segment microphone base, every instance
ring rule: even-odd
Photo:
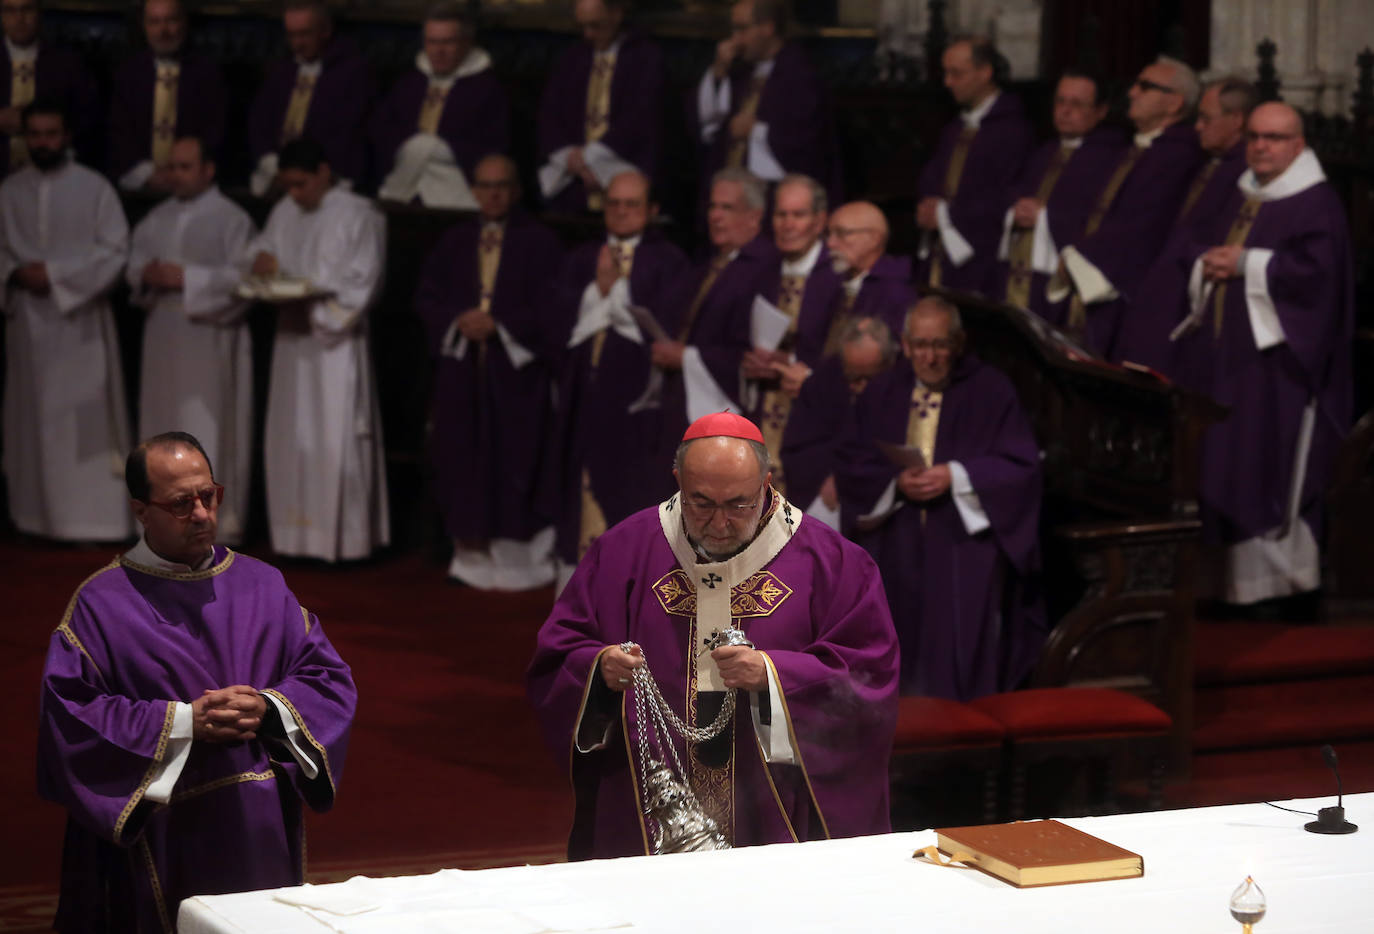
[[[1358,830],[1358,826],[1344,819],[1344,809],[1341,805],[1319,809],[1318,820],[1306,823],[1304,829],[1309,832],[1330,835],[1341,835],[1353,833]]]

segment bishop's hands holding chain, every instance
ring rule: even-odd
[[[767,685],[767,667],[761,652],[747,645],[728,645],[714,649],[711,654],[719,669],[725,686],[732,689],[738,688],[750,691],[762,691]],[[628,653],[617,645],[608,646],[601,656],[601,673],[604,682],[609,689],[617,693],[625,691],[632,684],[634,671],[644,665],[643,650],[635,644]]]

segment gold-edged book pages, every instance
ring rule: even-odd
[[[1019,887],[1027,887],[1139,877],[1144,874],[1143,857],[1055,820],[1041,820],[943,829],[936,829],[938,848],[947,855],[968,854],[970,858],[964,862]]]

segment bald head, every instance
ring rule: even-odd
[[[1302,117],[1293,107],[1281,102],[1268,102],[1257,106],[1250,116],[1247,127],[1247,162],[1261,185],[1267,184],[1288,169],[1305,148]]]
[[[836,210],[829,221],[826,241],[835,271],[844,278],[853,278],[870,270],[883,255],[889,235],[888,224],[881,210],[873,203],[860,201],[847,203]]]

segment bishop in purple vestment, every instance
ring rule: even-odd
[[[674,288],[686,273],[689,263],[681,250],[648,225],[656,213],[646,176],[632,170],[613,179],[605,194],[606,239],[578,247],[564,262],[557,293],[561,355],[558,378],[556,481],[550,486],[558,519],[557,554],[570,573],[592,542],[609,527],[666,496],[671,483],[657,458],[662,416],[660,406],[644,404],[651,371],[649,352],[652,335],[645,334],[629,309],[645,308],[663,328],[671,325],[669,311],[677,305]]]
[[[333,649],[317,617],[299,604],[277,570],[213,543],[222,488],[215,486],[208,459],[191,436],[175,432],[144,443],[130,456],[126,477],[144,533],[139,544],[92,575],[78,588],[50,642],[42,685],[37,775],[39,794],[68,810],[57,931],[171,932],[182,898],[294,885],[302,883],[305,851],[301,802],[320,812],[332,807],[343,769],[357,694],[349,669]]]
[[[0,42],[0,179],[28,162],[22,147],[23,132],[19,115],[23,105],[34,100],[56,103],[63,109],[78,161],[99,168],[102,163],[100,128],[103,122],[96,85],[80,56],[70,49],[39,39],[39,5],[37,0],[14,0],[15,11],[3,17],[4,42]],[[15,164],[11,157],[22,155],[23,164]]]
[[[186,18],[180,0],[146,0],[143,11],[143,28],[149,47],[128,59],[115,74],[110,115],[109,173],[123,189],[134,190],[147,186],[162,193],[172,189],[168,166],[172,141],[185,136],[199,137],[206,156],[217,159],[224,139],[227,93],[218,63],[186,49]],[[169,99],[171,110],[160,115],[155,111],[160,89]]]
[[[798,44],[784,40],[786,4],[761,0],[735,0],[730,11],[732,35],[718,45],[716,59],[699,82],[693,111],[696,135],[703,146],[701,176],[703,182],[725,167],[742,167],[767,182],[778,182],[788,173],[804,174],[822,183],[833,203],[842,198],[842,180],[833,115],[827,90],[804,50]]]
[[[991,43],[981,38],[963,38],[952,43],[943,54],[944,81],[961,109],[960,115],[943,129],[934,153],[921,170],[917,187],[917,226],[923,231],[915,277],[917,283],[994,295],[997,251],[1002,222],[1012,187],[1033,144],[1032,131],[1019,99],[1000,87],[1005,81],[1005,61]]]
[[[547,472],[551,426],[550,360],[555,354],[556,313],[551,306],[552,285],[561,264],[561,246],[552,231],[519,210],[518,170],[506,156],[489,156],[477,164],[473,188],[481,209],[480,218],[457,225],[442,238],[424,263],[415,306],[426,327],[436,364],[431,445],[436,494],[447,531],[456,544],[450,575],[485,589],[528,589],[553,581],[551,516],[540,513],[539,481]]]
[[[1190,315],[1173,330],[1179,344],[1176,367],[1179,382],[1207,393],[1231,409],[1228,417],[1208,430],[1203,439],[1200,507],[1205,541],[1222,546],[1219,594],[1230,602],[1245,603],[1312,590],[1319,586],[1323,499],[1337,452],[1350,426],[1353,391],[1350,354],[1353,326],[1353,276],[1348,227],[1340,197],[1327,181],[1315,154],[1305,147],[1300,116],[1287,105],[1272,102],[1256,108],[1249,121],[1248,164],[1227,207],[1187,255]]]
[[[283,144],[301,135],[323,144],[336,177],[350,181],[356,190],[369,185],[366,127],[378,92],[368,64],[353,41],[335,35],[327,7],[318,0],[291,0],[283,16],[291,56],[271,65],[253,102],[248,121],[249,149],[255,164],[254,193],[267,189],[275,176],[274,154]]]
[[[897,645],[873,561],[862,551],[770,489],[763,437],[749,421],[729,413],[709,416],[689,429],[675,471],[680,491],[656,507],[643,510],[600,537],[583,561],[542,627],[528,674],[528,692],[554,754],[569,764],[578,804],[569,843],[570,859],[654,853],[664,831],[645,795],[645,761],[682,762],[677,777],[729,845],[741,846],[881,833],[889,830],[887,766],[896,718]],[[693,742],[654,731],[640,704],[650,702],[645,676],[651,676],[672,717],[705,729],[729,701],[735,705],[718,735]],[[720,643],[722,632],[741,629],[748,644]]]
[[[614,174],[632,167],[655,179],[659,167],[663,117],[665,73],[660,46],[643,33],[625,25],[625,0],[577,0],[573,10],[583,38],[563,51],[549,73],[538,107],[537,135],[542,195],[550,211],[576,213],[599,209],[598,200]]]
[[[1055,91],[1053,116],[1057,136],[1033,151],[1012,190],[1012,200],[1004,219],[1002,241],[998,251],[997,283],[993,298],[1031,311],[1054,324],[1062,326],[1066,303],[1050,303],[1044,291],[1058,264],[1058,244],[1066,244],[1080,235],[1099,193],[1120,157],[1125,144],[1121,132],[1100,125],[1109,108],[1096,78],[1072,70],[1062,76]]]
[[[1040,569],[1038,534],[1042,482],[1038,447],[1011,383],[999,371],[960,353],[963,338],[954,306],[938,298],[926,298],[909,315],[902,346],[911,363],[874,378],[861,396],[840,457],[837,478],[844,528],[872,553],[881,572],[902,648],[902,693],[966,700],[1016,687],[1036,663],[1046,630],[1037,577]],[[880,442],[901,447],[900,454],[880,448]]]
[[[674,302],[664,340],[657,340],[650,346],[651,361],[662,373],[660,438],[654,457],[656,470],[667,471],[677,443],[687,425],[702,415],[725,410],[741,411],[741,364],[744,353],[750,349],[750,317],[753,301],[777,256],[771,240],[760,235],[765,193],[760,181],[742,169],[727,169],[717,174],[712,190],[708,224],[713,254],[709,260],[688,269],[673,286]]]
[[[854,202],[838,208],[829,221],[826,241],[834,271],[841,277],[843,292],[840,308],[832,319],[822,356],[832,355],[838,351],[838,336],[849,321],[861,317],[879,318],[895,333],[900,331],[907,312],[918,297],[911,280],[910,261],[906,258],[885,253],[889,233],[885,217],[876,206],[868,202]]]
[[[475,45],[475,32],[470,13],[457,6],[430,9],[423,25],[423,48],[416,56],[414,67],[401,76],[373,113],[370,129],[377,178],[386,180],[398,162],[398,150],[419,133],[437,136],[448,147],[448,155],[470,185],[478,159],[490,154],[505,154],[509,148],[509,104],[505,90],[493,72],[490,54]]]
[[[1187,122],[1198,96],[1198,80],[1187,64],[1163,57],[1144,68],[1130,91],[1130,117],[1137,131],[1132,145],[1125,150],[1098,195],[1082,234],[1060,248],[1062,274],[1056,273],[1046,291],[1051,302],[1069,301],[1065,324],[1071,332],[1081,335],[1084,345],[1110,359],[1120,355],[1117,345],[1121,316],[1162,248],[1185,200],[1190,184],[1204,159],[1194,128]]]

